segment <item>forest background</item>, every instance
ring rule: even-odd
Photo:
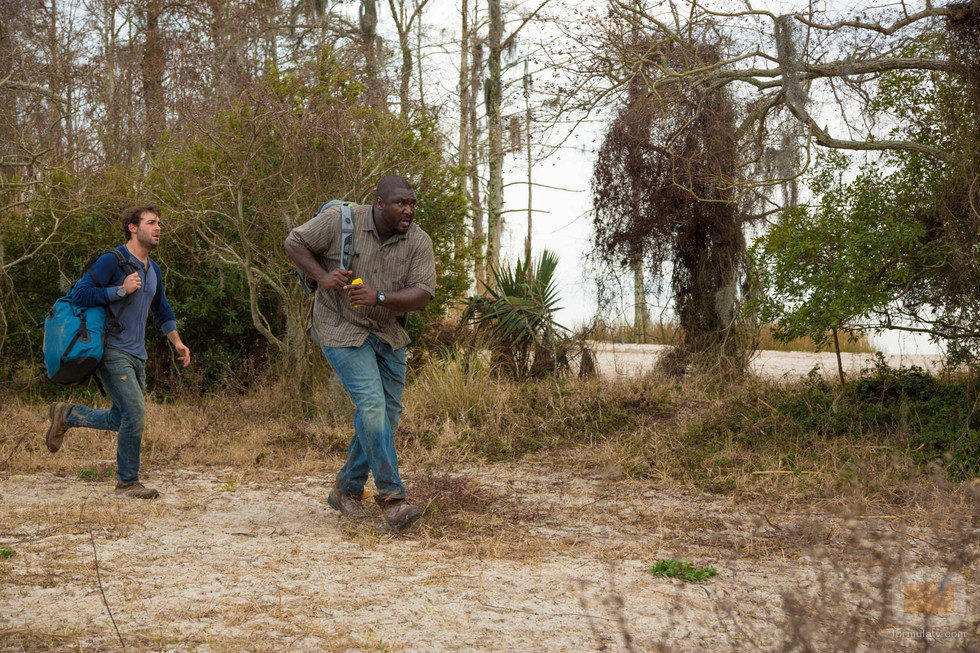
[[[967,648],[976,640],[977,522],[980,491],[980,0],[854,3],[820,2],[475,0],[0,0],[0,590],[5,607],[0,648],[206,646],[231,649],[467,647],[720,650],[744,647],[819,650]],[[350,441],[353,406],[303,332],[310,305],[281,246],[288,231],[330,198],[369,202],[378,178],[393,172],[415,181],[420,201],[416,218],[435,242],[437,299],[408,323],[414,341],[396,442],[409,496],[426,511],[415,532],[394,536],[375,519],[348,524],[325,505]],[[41,319],[93,255],[121,243],[120,211],[137,200],[163,209],[162,245],[154,254],[194,363],[185,370],[150,325],[147,416],[140,457],[145,476],[164,496],[138,505],[112,497],[113,453],[105,432],[75,428],[56,456],[42,443],[52,400],[107,405],[92,385],[55,387],[41,373]],[[864,371],[777,379],[748,373],[757,350],[786,340],[834,351],[883,328],[919,334],[947,352],[944,369],[892,368],[883,357]],[[589,352],[597,340],[670,343],[652,374],[624,378],[596,377]],[[958,615],[909,604],[911,580],[933,602],[949,582]],[[706,585],[654,570],[688,564],[718,575]],[[597,320],[561,326],[558,307],[580,310],[595,301]],[[653,305],[665,304],[669,323],[658,324]]]
[[[894,327],[923,332],[950,350],[955,362],[972,361],[976,350],[976,88],[975,3],[884,5],[854,17],[831,3],[796,13],[683,3],[614,3],[582,9],[550,1],[529,4],[463,3],[454,12],[423,0],[345,3],[213,2],[189,8],[181,3],[104,1],[3,3],[0,139],[0,376],[32,386],[40,354],[39,322],[53,299],[69,288],[90,256],[119,242],[115,222],[122,207],[138,198],[162,205],[167,229],[159,257],[184,339],[197,344],[198,366],[180,377],[162,340],[151,341],[151,373],[160,389],[246,388],[268,371],[307,369],[312,359],[303,328],[308,305],[280,245],[286,232],[327,198],[368,201],[377,177],[394,172],[416,180],[421,200],[418,221],[436,243],[440,293],[411,329],[424,348],[439,324],[458,322],[466,296],[492,286],[508,244],[523,241],[523,261],[542,250],[531,238],[542,208],[532,195],[557,190],[535,181],[535,173],[555,161],[567,139],[598,132],[592,186],[596,212],[550,217],[558,222],[593,216],[591,260],[559,262],[599,282],[599,307],[613,306],[632,290],[631,338],[651,331],[647,295],[667,297],[687,350],[711,349],[722,341],[751,351],[752,338],[729,337],[747,324],[770,323],[780,337],[808,336],[819,344],[835,335]],[[560,331],[550,318],[529,336],[542,342]],[[705,135],[714,133],[729,150],[713,149]],[[552,293],[542,310],[550,317],[558,303]],[[496,319],[469,311],[476,322]],[[625,275],[633,284],[608,285]]]

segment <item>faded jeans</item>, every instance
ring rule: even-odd
[[[66,415],[65,424],[70,427],[84,427],[112,431],[117,431],[117,480],[124,485],[138,482],[141,440],[145,423],[145,362],[123,351],[107,348],[99,365],[95,370],[112,402],[111,409],[95,409],[82,405],[74,405]]]
[[[337,484],[340,490],[355,497],[361,497],[370,469],[380,496],[393,499],[405,497],[404,487],[398,473],[398,465],[393,435],[396,430],[402,409],[401,399],[404,391],[406,369],[405,348],[394,350],[371,333],[360,347],[322,347],[324,354],[335,373],[355,403],[354,436],[349,446],[347,460],[338,475]]]

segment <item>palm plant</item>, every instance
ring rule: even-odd
[[[494,361],[517,378],[552,373],[568,365],[560,346],[563,333],[569,330],[554,321],[554,313],[560,309],[555,274],[559,258],[553,251],[545,250],[537,260],[519,258],[513,267],[491,268],[492,281],[483,294],[468,298],[462,322],[475,325],[477,332],[490,337]]]

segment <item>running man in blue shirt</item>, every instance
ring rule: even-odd
[[[191,354],[177,332],[175,316],[165,296],[160,266],[148,257],[160,241],[160,209],[151,205],[128,208],[122,215],[122,228],[128,242],[117,249],[136,266],[137,271],[126,276],[112,251],[103,254],[73,288],[72,301],[81,307],[106,306],[119,326],[108,329],[105,353],[95,372],[112,401],[111,409],[97,409],[60,402],[52,404],[49,409],[51,423],[46,433],[46,446],[53,453],[60,449],[69,427],[86,427],[117,432],[117,475],[116,494],[133,498],[153,499],[159,496],[158,491],[144,486],[139,480],[140,447],[145,421],[145,326],[151,309],[155,321],[172,344],[185,367],[190,364]]]

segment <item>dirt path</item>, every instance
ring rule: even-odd
[[[888,559],[902,560],[896,579],[907,580],[908,572],[936,577],[955,545],[946,535],[924,529],[896,529],[894,516],[841,519],[832,515],[746,504],[726,497],[660,491],[654,485],[568,474],[545,467],[509,464],[475,468],[416,481],[429,508],[421,526],[405,536],[387,534],[373,506],[374,522],[351,525],[325,506],[326,478],[237,480],[234,470],[184,471],[153,470],[149,477],[164,496],[152,503],[110,497],[110,484],[44,474],[0,476],[0,545],[16,552],[0,562],[0,650],[54,647],[121,648],[101,594],[92,552],[95,540],[104,595],[128,649],[285,650],[406,649],[553,650],[652,649],[661,644],[680,651],[778,647],[795,626],[832,648],[866,642],[891,648],[920,645],[905,632],[922,628],[922,618],[903,612],[901,582],[883,593],[875,588]],[[950,615],[932,618],[927,630],[942,635],[941,646],[962,646],[978,633],[964,620],[977,614],[975,575],[952,575],[956,606]],[[647,569],[667,556],[715,566],[719,574],[704,585],[654,577]],[[452,494],[431,494],[438,486],[455,487]]]

